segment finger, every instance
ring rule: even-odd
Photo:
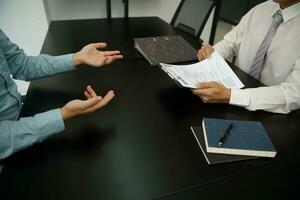
[[[204,44],[201,49],[202,54],[204,58],[204,59],[209,58],[210,58],[212,53],[214,52],[214,48],[209,44]]]
[[[205,50],[204,48],[205,52],[206,58],[210,58],[212,53],[212,51],[210,47],[211,46],[206,46]]]
[[[115,95],[113,91],[109,91],[103,99],[95,105],[91,107],[90,107],[85,111],[89,113],[91,112],[94,112],[99,109],[105,106],[113,99]]]
[[[198,52],[197,56],[199,61],[202,61],[203,59],[202,51],[201,48]]]
[[[108,65],[112,63],[113,61],[112,57],[107,57],[106,63],[104,64]]]
[[[208,47],[209,55],[209,59],[214,51],[214,48],[210,45]]]
[[[112,51],[105,51],[102,53],[106,56],[111,56],[120,54],[120,51],[116,50]]]
[[[109,56],[107,60],[106,59],[106,64],[110,64],[114,61],[120,59],[124,58],[123,57],[122,55],[115,55],[113,56]]]
[[[110,58],[108,57],[102,57],[104,58],[99,58],[98,63],[94,65],[97,67],[100,67],[106,64],[108,59]]]
[[[97,104],[98,108],[102,107],[106,105],[113,99],[115,95],[114,91],[109,91],[104,97],[98,104],[98,106]]]
[[[201,97],[202,101],[205,103],[209,103],[209,98],[205,97]]]
[[[89,84],[87,87],[87,90],[91,97],[97,97],[97,95],[93,89]]]
[[[216,100],[212,100],[210,96],[208,94],[212,93],[211,92],[211,91],[206,90],[208,91],[203,90],[199,91],[200,90],[193,90],[195,91],[191,91],[196,95],[205,103],[217,103],[217,102]]]
[[[81,109],[84,111],[90,107],[94,106],[95,105],[102,100],[101,99],[100,97],[93,97],[95,98],[91,98],[87,100],[83,101],[82,101],[81,105]]]
[[[212,103],[213,104],[220,103],[220,100],[216,99],[215,99],[211,97],[203,96],[205,97],[200,97],[204,103]]]
[[[90,94],[87,92],[89,91],[85,91],[84,94],[87,99],[88,99],[92,98]]]
[[[207,45],[208,44],[204,44],[201,48],[200,50],[202,58],[202,60],[206,59],[206,53],[205,49]]]
[[[114,60],[121,59],[123,58],[123,55],[119,54],[121,55],[115,55],[113,56]]]
[[[88,99],[95,98],[91,96],[88,91],[85,91],[85,95],[87,99]],[[100,101],[102,100],[102,97],[100,96],[95,96],[99,98],[99,102]]]
[[[195,95],[204,97],[205,96],[209,96],[211,93],[211,89],[197,89],[192,91]]]
[[[203,89],[216,87],[216,82],[210,81],[212,82],[203,82],[198,84],[197,86],[199,89]]]
[[[107,47],[107,43],[101,42],[97,43],[94,43],[94,46],[98,49]]]

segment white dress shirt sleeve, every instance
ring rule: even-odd
[[[230,32],[225,35],[223,40],[214,45],[214,49],[218,52],[219,52],[221,56],[225,59],[229,59],[233,56],[238,54],[244,31],[245,31],[245,26],[247,26],[247,23],[249,19],[253,12],[253,9],[250,11],[244,16],[243,17],[237,26],[233,28]]]
[[[295,62],[286,79],[282,83],[274,85],[262,87],[246,89],[232,89],[231,92],[230,104],[240,106],[253,111],[258,110],[262,110],[277,113],[288,113],[292,111],[300,108],[300,56]],[[257,23],[255,22],[261,18],[254,17],[262,12],[262,6],[264,6],[264,9],[268,8],[268,13],[273,12],[274,6],[269,3],[265,3],[256,8],[254,8],[245,15],[240,22],[234,29],[224,36],[224,39],[215,45],[214,49],[220,53],[223,58],[228,59],[231,57],[240,53],[240,49],[241,43],[245,40],[244,36],[247,32],[250,23]],[[258,7],[261,10],[257,10]],[[281,59],[285,59],[284,57]]]
[[[300,58],[298,58],[291,72],[287,78],[285,82],[281,83],[280,85],[276,85],[267,87],[263,87],[247,89],[232,89],[231,92],[230,104],[244,107],[249,110],[255,111],[256,110],[263,110],[276,113],[288,113],[292,111],[300,108]]]

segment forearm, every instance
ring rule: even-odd
[[[4,34],[2,30],[0,30],[0,47],[3,54],[8,65],[10,72],[13,76],[13,78],[27,81],[53,75],[59,73],[67,71],[74,70],[75,69],[74,65],[73,54],[71,54],[60,56],[51,56],[47,55],[31,56],[27,56],[22,49],[20,49],[17,45],[10,41],[8,37]]]
[[[41,142],[50,136],[56,133],[61,132],[65,128],[63,120],[59,109],[51,110],[50,111],[38,114],[33,117],[20,118],[20,120],[16,121],[0,121],[0,128],[1,132],[0,137],[0,160],[6,158],[16,152],[34,144],[38,142]]]
[[[20,56],[15,62],[19,63],[20,66],[18,70],[15,70],[13,74],[14,78],[28,81],[45,77],[64,72],[68,71],[75,70],[73,58],[73,54],[69,54],[60,56],[55,56],[43,55],[44,54],[37,56]]]
[[[218,52],[219,52],[221,56],[225,59],[229,59],[234,56],[237,55],[239,50],[242,37],[242,31],[244,30],[241,30],[243,26],[243,22],[241,22],[238,26],[234,28],[228,33],[224,36],[223,40],[222,40],[215,45],[214,44],[214,49]]]
[[[285,88],[282,86],[271,86],[269,87],[264,87],[249,89],[232,89],[231,92],[230,104],[240,106],[252,111],[259,110],[269,111],[269,112],[286,114],[296,109],[300,108],[300,104],[299,91],[295,90],[296,86],[291,88]],[[296,92],[299,93],[295,95],[291,92]]]
[[[214,46],[215,50],[219,52],[222,56],[223,58],[228,59],[234,56],[237,56],[241,45],[242,39],[243,41],[244,34],[248,25],[248,23],[250,19],[253,12],[253,9],[250,11],[244,16],[242,18],[238,25],[237,25],[228,33],[224,36],[223,40],[218,43]]]
[[[213,46],[214,50],[216,50],[223,58],[228,60],[229,59],[235,55],[236,55],[233,47],[234,46],[234,42],[230,41],[223,39],[225,40],[223,40],[219,42],[215,45]]]

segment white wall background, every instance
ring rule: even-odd
[[[78,19],[101,18],[106,18],[106,13],[105,0],[24,0],[0,0],[0,28],[8,35],[10,39],[24,49],[27,54],[34,55],[39,54],[46,34],[48,29],[48,24],[52,20],[69,20]],[[170,22],[180,0],[130,0],[130,4],[129,13],[131,17],[142,16],[158,16],[167,22]],[[123,17],[123,7],[122,0],[112,0],[112,17]],[[212,15],[201,38],[207,41],[210,30],[212,19]]]
[[[10,40],[19,45],[20,48],[24,49],[25,53],[29,55],[39,55],[45,37],[48,29],[48,24],[46,16],[43,2],[40,0],[0,0],[0,29],[2,29],[10,39]],[[22,94],[25,94],[29,85],[29,84],[22,81],[17,81],[18,89]]]
[[[40,0],[0,0],[0,27],[13,42],[18,44],[28,54],[35,55],[39,54],[46,34],[48,29],[48,24],[46,16],[43,2]]]
[[[44,0],[47,8],[49,12],[50,19],[55,20],[60,20],[83,19],[98,18],[102,18],[106,17],[106,7],[105,0],[84,0],[86,1],[78,0]],[[181,0],[129,0],[129,13],[131,17],[140,16],[158,16],[165,20],[169,22],[175,11],[180,1]],[[123,17],[123,5],[122,0],[112,0],[112,17]]]
[[[48,13],[48,19],[53,20],[64,20],[81,19],[102,18],[106,17],[106,0],[84,0],[86,1],[78,0],[44,0],[47,13]],[[157,16],[169,23],[171,20],[180,1],[181,0],[129,0],[129,17],[150,16]],[[124,17],[123,5],[122,0],[112,0],[112,17]],[[205,41],[209,41],[210,30],[212,22],[212,15],[208,21],[207,25],[205,28],[201,37]]]

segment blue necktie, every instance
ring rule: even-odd
[[[264,39],[257,52],[254,60],[249,72],[250,75],[258,80],[259,80],[262,69],[264,62],[265,57],[268,49],[270,45],[278,27],[283,21],[283,18],[280,10],[273,15],[273,21],[265,38]]]

